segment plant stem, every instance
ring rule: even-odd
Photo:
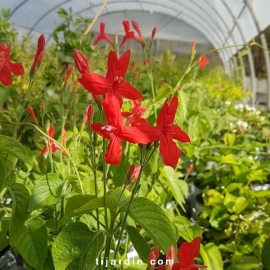
[[[104,198],[104,214],[106,230],[108,230],[108,224],[107,207],[107,196],[106,192],[107,188],[107,181],[106,177],[107,173],[107,165],[105,159],[106,143],[106,141],[104,137],[103,140],[103,182]]]

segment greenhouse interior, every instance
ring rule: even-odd
[[[0,270],[118,270],[266,270],[270,269],[270,18],[270,0],[264,0],[53,0],[1,0],[0,13]]]

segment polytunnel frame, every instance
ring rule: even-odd
[[[204,2],[208,5],[223,23],[228,32],[229,36],[220,44],[226,45],[226,41],[230,36],[235,45],[235,40],[232,33],[234,28],[237,27],[241,37],[244,43],[246,43],[245,37],[242,30],[241,26],[238,22],[239,17],[245,8],[248,8],[250,14],[259,36],[263,47],[268,50],[267,42],[266,41],[265,36],[261,29],[255,13],[251,4],[250,0],[243,0],[244,4],[242,10],[237,18],[224,0],[221,1],[234,20],[234,24],[229,32],[228,27],[224,20],[213,6],[206,0]],[[194,17],[190,23],[188,20],[183,20],[205,35],[211,43],[215,41],[218,45],[222,39],[214,28],[206,23],[206,28],[201,29],[201,24],[204,23],[203,17],[198,13],[193,11],[193,13],[202,20],[201,22],[197,20],[194,24]],[[255,103],[256,95],[257,91],[256,90],[255,77],[256,79],[253,57],[252,53],[249,49],[248,55],[248,59],[250,71],[251,89],[253,94],[252,99],[252,105],[256,104]],[[264,50],[264,56],[266,68],[267,76],[267,106],[269,109],[270,103],[270,63],[268,51]],[[46,16],[64,4],[65,4],[74,0],[65,0],[58,4],[41,16],[31,28],[28,28],[31,33],[37,24],[41,22]],[[13,9],[8,18],[11,18],[17,10],[30,0],[24,0]],[[173,0],[170,1],[176,4],[192,13],[192,11],[186,6]],[[153,2],[143,1],[127,1],[130,3],[136,3],[140,5],[142,3],[149,4],[153,4]],[[238,66],[235,59],[234,55],[229,56],[229,54],[227,51],[228,61],[232,58],[234,65]],[[208,26],[212,30],[215,35],[207,33],[204,31]],[[191,3],[202,10],[202,6],[196,3],[191,0],[190,3]],[[84,11],[91,8],[103,5],[99,3],[88,8],[84,9]],[[226,59],[225,52],[219,52],[219,54],[223,54],[223,59]],[[240,63],[242,71],[242,78],[243,76],[243,68],[240,56]],[[226,71],[226,66],[224,60],[222,60],[225,69]],[[242,79],[244,87],[245,89],[245,79]],[[158,3],[154,4],[163,7],[164,6]],[[181,14],[184,16],[191,17],[183,13]],[[210,14],[208,11],[203,13],[210,15]],[[208,19],[210,17],[213,22],[213,19],[209,15]],[[76,13],[79,15],[82,11]],[[217,30],[223,30],[218,27]],[[113,4],[116,2],[108,3],[109,4]],[[163,14],[168,15],[165,11]],[[110,12],[104,13],[109,14]],[[167,8],[171,7],[165,6]],[[218,25],[214,23],[215,26]]]
[[[210,34],[202,30],[209,28],[215,33],[217,38],[214,37],[216,36],[211,35],[212,39],[207,38],[212,44],[211,40],[216,40],[217,43],[222,43],[222,37],[220,37],[219,32],[220,29],[217,30],[211,26],[205,23],[205,21],[201,15],[199,13],[192,11],[187,7],[182,4],[179,3],[172,0],[170,1],[181,7],[183,7],[196,15],[196,17],[202,18],[201,19],[201,21],[195,20],[194,17],[190,22],[186,19],[182,21],[186,22],[205,35],[206,37]],[[174,9],[165,5],[159,4],[156,5],[158,6],[165,7],[174,11],[176,11]],[[77,12],[78,15],[88,9],[93,8],[91,7],[88,8]],[[108,14],[112,14],[117,12],[119,11],[115,11],[111,12],[107,12],[103,13],[103,15]],[[140,1],[140,3],[147,4],[152,4],[151,2],[145,1]],[[112,3],[108,3],[107,5],[111,4],[120,3],[123,1],[115,1]],[[178,15],[179,18],[179,15],[183,15],[190,19],[190,16],[189,16],[184,13],[182,13]],[[226,52],[223,50],[218,52],[219,54],[223,54],[225,55]],[[98,7],[102,5],[100,2],[99,4],[95,4],[95,7]],[[226,66],[224,61],[222,61],[225,69],[226,69]],[[227,59],[228,57],[229,60],[230,56],[227,52]],[[205,27],[201,28],[202,23],[203,23]],[[226,57],[224,56],[221,58],[226,59]],[[195,3],[191,1],[192,4],[196,4]],[[140,11],[142,10],[140,9],[135,9]],[[167,15],[169,15],[166,13],[161,13]],[[135,1],[129,1],[131,3]],[[196,21],[195,25],[194,27],[194,22]]]
[[[250,73],[251,85],[253,95],[252,96],[252,106],[254,106],[256,97],[256,93],[255,76],[255,71],[253,58],[252,53],[249,49],[248,53],[248,57]],[[236,26],[238,30],[242,39],[243,43],[246,43],[246,41],[241,27],[238,22],[238,20],[246,7],[246,5],[244,5],[238,17],[236,17],[229,6],[227,5],[226,0],[222,0],[222,2],[230,14],[234,22],[234,24],[231,30],[229,31],[233,32],[233,31]],[[246,91],[245,79],[246,75],[244,70],[243,79],[244,92],[245,91]],[[246,100],[244,96],[244,103],[246,103]]]
[[[261,26],[260,28],[259,22],[254,11],[250,1],[249,0],[245,0],[246,5],[253,19],[253,21],[256,27],[260,37],[262,45],[265,49],[263,50],[265,61],[266,70],[267,78],[267,106],[269,109],[270,103],[270,60],[268,50],[268,45],[266,41],[265,35],[262,31]]]

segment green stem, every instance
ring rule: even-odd
[[[19,116],[17,119],[15,127],[13,132],[13,136],[11,137],[16,138],[17,136],[17,130],[21,119],[25,108],[29,98],[29,96],[31,92],[32,87],[34,82],[34,78],[30,78],[30,79],[27,91],[26,92],[25,96],[21,109]]]
[[[108,230],[108,223],[107,206],[107,192],[106,194],[107,188],[107,181],[106,177],[107,173],[107,164],[105,160],[106,145],[106,141],[104,137],[103,140],[103,183],[104,199],[104,214],[106,230]]]

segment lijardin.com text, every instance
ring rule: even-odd
[[[105,267],[116,265],[143,265],[143,264],[142,260],[138,259],[134,259],[130,260],[131,259],[121,260],[122,259],[117,260],[113,259],[111,260],[107,258],[103,259],[100,259],[96,258],[96,265],[105,265]],[[156,265],[160,266],[164,264],[164,262],[162,259],[156,260],[153,259],[149,261],[150,265]],[[166,265],[173,265],[174,261],[175,260],[171,260],[167,259],[165,262]]]

